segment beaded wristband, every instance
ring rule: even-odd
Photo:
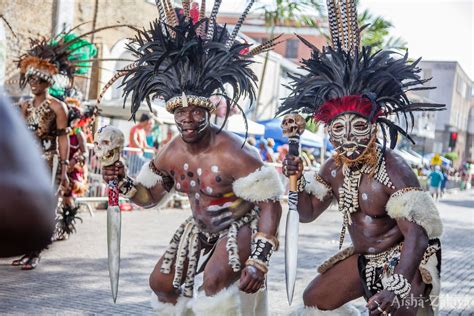
[[[118,184],[119,192],[124,196],[130,199],[131,198],[137,193],[137,190],[133,179],[127,176],[121,180]]]
[[[384,289],[385,289],[394,293],[403,299],[407,297],[409,294],[411,290],[411,285],[408,281],[403,275],[399,274],[394,274],[387,279],[384,285]]]

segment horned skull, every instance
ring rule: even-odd
[[[296,136],[296,135],[300,135],[304,132],[306,123],[305,119],[304,119],[301,115],[297,114],[292,113],[294,114],[287,114],[284,118],[281,126],[283,130],[283,134],[287,137]]]
[[[94,148],[95,153],[105,167],[113,164],[120,159],[120,153],[124,146],[124,135],[121,130],[113,126],[108,125],[102,127],[97,131],[95,135]]]

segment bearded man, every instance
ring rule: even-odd
[[[330,140],[335,148],[335,155],[323,164],[318,173],[304,172],[300,157],[288,155],[283,164],[285,176],[298,176],[298,210],[301,222],[306,223],[313,221],[326,210],[335,198],[338,202],[338,207],[343,216],[343,224],[340,236],[340,250],[343,244],[345,232],[349,231],[352,244],[322,264],[318,269],[319,275],[309,283],[303,295],[305,315],[358,315],[358,311],[344,304],[359,297],[365,297],[370,315],[415,315],[421,305],[430,309],[430,296],[439,295],[440,248],[441,222],[436,207],[428,193],[422,191],[417,178],[405,161],[385,146],[389,138],[393,149],[399,133],[409,138],[407,131],[413,112],[423,110],[441,110],[444,105],[411,103],[405,93],[414,86],[424,84],[417,74],[420,70],[416,65],[390,51],[373,52],[370,47],[359,47],[360,38],[354,1],[345,2],[340,8],[334,1],[327,1],[332,44],[320,50],[303,39],[301,40],[313,50],[311,58],[302,62],[309,74],[293,76],[292,93],[279,110],[280,114],[297,111],[310,114],[315,120],[327,125]],[[392,120],[394,115],[408,119],[405,130]],[[423,304],[403,304],[410,297]]]
[[[210,101],[212,95],[222,95],[227,102],[228,112],[241,96],[248,95],[251,100],[255,99],[254,86],[256,76],[250,68],[254,55],[272,47],[272,40],[249,51],[249,45],[235,40],[241,22],[230,36],[225,29],[214,23],[220,1],[216,2],[209,19],[204,16],[204,9],[194,15],[183,1],[183,15],[176,15],[176,10],[165,10],[158,0],[160,20],[152,25],[150,29],[139,33],[130,48],[139,59],[111,80],[107,87],[122,74],[126,76],[124,80],[124,94],[132,96],[132,117],[142,102],[153,96],[166,101],[166,109],[173,114],[180,134],[158,153],[157,157],[143,168],[135,180],[126,176],[122,162],[102,170],[106,182],[118,179],[121,193],[143,207],[152,207],[158,204],[174,189],[188,196],[193,214],[176,231],[167,250],[159,260],[150,277],[150,286],[153,292],[152,304],[160,315],[183,315],[189,311],[199,315],[263,315],[267,313],[264,287],[270,256],[278,247],[277,230],[281,214],[279,197],[284,191],[274,167],[265,166],[256,152],[239,138],[210,123],[210,116],[216,105]],[[197,292],[194,288],[194,277],[203,271],[203,284]],[[227,95],[225,85],[231,86],[233,94]],[[242,21],[249,10],[250,5],[242,16]]]

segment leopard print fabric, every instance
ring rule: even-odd
[[[55,154],[57,154],[56,115],[50,105],[52,103],[47,99],[37,107],[33,107],[33,100],[27,100],[25,115],[27,126],[36,136],[40,143],[46,159],[49,163],[51,157]]]

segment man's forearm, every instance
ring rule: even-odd
[[[260,207],[259,231],[268,235],[275,236],[277,232],[281,216],[282,210],[281,206],[279,202],[264,202]]]
[[[148,188],[136,180],[131,179],[131,178],[127,176],[119,182],[119,187],[120,193],[129,199],[136,204],[146,208],[150,208],[158,204],[165,196],[168,192],[161,187],[161,183],[157,183],[154,187]]]
[[[61,175],[65,175],[67,171],[67,164],[65,163],[68,159],[69,155],[69,143],[68,136],[66,135],[62,135],[58,137],[59,153],[59,159],[61,163]]]
[[[405,239],[403,245],[399,264],[395,267],[395,273],[401,274],[411,283],[418,269],[422,259],[425,251],[428,246],[428,238],[423,231],[416,231],[408,233]]]
[[[135,185],[137,191],[136,192],[130,199],[132,202],[138,205],[146,208],[150,208],[158,204],[161,201],[156,201],[150,191],[150,190],[139,184]]]

